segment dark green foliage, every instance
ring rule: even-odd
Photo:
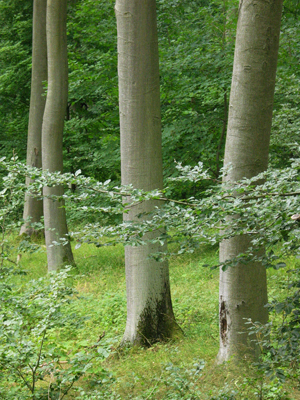
[[[284,166],[290,164],[290,159],[295,157],[296,153],[291,145],[299,140],[300,119],[299,108],[300,97],[299,88],[299,81],[300,77],[299,66],[300,59],[299,44],[297,38],[300,34],[299,5],[297,1],[291,0],[285,0],[284,5],[281,27],[282,31],[280,41],[277,76],[277,81],[275,91],[274,104],[273,127],[271,139],[270,158],[272,165],[277,166]]]
[[[26,159],[27,128],[28,122],[28,112],[30,96],[31,64],[31,37],[32,15],[32,1],[26,0],[1,0],[0,3],[0,132],[0,156],[6,155],[11,156],[13,149],[18,153],[22,159]]]
[[[200,161],[211,171],[212,175],[218,177],[223,151],[227,121],[227,115],[233,57],[234,34],[236,22],[236,4],[232,2],[175,1],[170,3],[160,0],[158,4],[158,22],[159,32],[163,137],[164,170],[165,176],[173,176],[177,174],[173,159],[194,166]],[[196,194],[199,189],[196,185],[192,194]]]
[[[69,63],[69,94],[68,117],[65,125],[64,150],[65,167],[67,171],[74,172],[80,168],[85,175],[92,176],[100,180],[110,179],[115,180],[120,180],[119,129],[117,61],[117,37],[114,10],[114,1],[99,2],[89,1],[79,1],[71,8],[68,23]]]

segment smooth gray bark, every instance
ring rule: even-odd
[[[67,105],[68,91],[68,72],[67,49],[66,23],[67,13],[67,0],[48,0],[47,5],[47,22],[46,26],[47,32],[48,76],[48,85],[47,96],[42,129],[42,162],[43,170],[56,171],[63,171],[63,131]],[[54,200],[46,196],[63,196],[63,189],[60,185],[55,187],[44,187],[43,193],[44,197],[44,209],[45,237],[47,250],[48,270],[55,270],[62,265],[68,263],[73,263],[73,257],[70,244],[68,240],[65,245],[53,245],[53,242],[59,242],[61,238],[68,239],[68,234],[64,204],[63,200]]]
[[[136,188],[147,190],[161,189],[163,185],[162,169],[160,98],[157,31],[156,20],[156,0],[117,0],[115,8],[117,20],[118,44],[118,61],[121,149],[121,173],[123,185],[131,184]],[[174,318],[171,301],[168,266],[168,262],[158,262],[148,257],[153,253],[162,250],[157,244],[148,244],[138,247],[125,246],[125,260],[127,295],[127,323],[122,343],[149,345],[158,340],[164,340],[172,337],[177,327]],[[139,220],[138,214],[152,211],[157,204],[152,200],[131,208],[128,214],[124,214],[124,221]],[[147,238],[154,237],[159,233],[153,233]]]
[[[41,133],[46,97],[43,82],[47,81],[47,54],[46,31],[46,12],[47,0],[34,0],[33,9],[33,23],[32,46],[32,65],[31,88],[29,119],[27,146],[27,165],[39,168],[42,168]],[[43,202],[32,196],[26,195],[23,216],[25,222],[21,228],[20,234],[26,233],[30,236],[35,230],[31,227],[31,223],[35,223],[39,222],[43,214]],[[27,177],[26,182],[27,187],[30,184],[31,180]]]
[[[232,82],[229,106],[229,113],[224,165],[231,164],[232,168],[224,178],[224,181],[234,182],[245,177],[250,178],[267,169],[276,72],[282,7],[282,0],[263,1],[241,0],[240,4],[236,40]],[[233,356],[241,358],[250,353],[256,355],[257,349],[254,343],[250,343],[247,333],[240,334],[246,331],[245,318],[250,318],[254,321],[266,323],[268,319],[268,312],[264,306],[267,302],[266,270],[259,262],[253,262],[247,265],[242,264],[220,272],[220,347],[218,358],[220,362],[228,360]],[[224,241],[220,246],[220,262],[225,261],[247,251],[250,243],[250,238],[246,236],[240,236]]]

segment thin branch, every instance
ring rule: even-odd
[[[295,196],[299,196],[300,194],[300,192],[281,193],[276,192],[272,193],[268,193],[261,195],[249,197],[245,196],[246,197],[238,197],[242,200],[245,201],[252,200],[256,200],[261,198],[265,198],[271,196],[286,197]]]
[[[62,397],[60,397],[60,400],[62,400],[69,391],[73,386],[75,382],[74,381],[72,382],[71,383],[64,391]]]
[[[35,388],[36,376],[36,372],[40,364],[41,355],[46,334],[46,330],[44,330],[44,331],[41,343],[37,360],[36,364],[32,372],[33,376],[33,391]]]
[[[298,196],[300,195],[300,192],[281,193],[273,192],[254,196],[240,195],[242,196],[227,195],[223,196],[220,200],[226,199],[228,198],[239,199],[243,201],[255,200],[271,196],[285,197]],[[97,193],[107,194],[110,193],[116,196],[123,197],[131,197],[131,192],[120,192],[113,190],[108,190],[96,188],[91,188],[86,185],[80,186],[84,189],[89,189]],[[182,200],[178,200],[172,199],[165,197],[155,197],[150,200],[167,201],[186,206],[195,207],[199,205],[195,203],[190,203],[186,201]],[[143,200],[136,202],[126,206],[126,208],[135,206],[143,202],[149,200]],[[32,194],[34,197],[34,193],[29,193]],[[56,196],[50,196],[51,198]]]
[[[14,369],[19,375],[22,379],[23,381],[31,392],[32,393],[33,393],[33,389],[34,390],[27,381],[23,375],[18,369],[13,367]]]

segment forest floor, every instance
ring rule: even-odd
[[[177,321],[184,331],[184,337],[173,342],[159,343],[148,349],[135,348],[119,350],[118,346],[125,328],[126,318],[126,295],[124,261],[124,252],[122,246],[96,248],[90,245],[83,245],[74,252],[76,262],[73,283],[78,293],[66,312],[75,314],[80,321],[77,330],[67,329],[57,331],[59,346],[72,349],[78,347],[87,351],[101,338],[98,345],[104,355],[102,364],[95,380],[89,381],[81,378],[75,386],[84,388],[76,394],[72,390],[64,399],[74,398],[86,400],[107,399],[133,399],[137,400],[164,399],[242,400],[249,399],[300,399],[300,394],[291,383],[282,385],[279,381],[270,381],[260,374],[249,364],[237,369],[230,364],[216,365],[215,361],[218,350],[218,270],[202,266],[203,264],[216,265],[218,257],[218,248],[205,248],[196,253],[175,257],[170,260],[170,275],[173,306]],[[15,277],[15,283],[20,284],[47,275],[46,253],[43,245],[41,252],[23,255],[21,261],[22,266],[27,272],[26,277]],[[283,289],[281,284],[286,275],[284,270],[268,270],[269,290],[269,298],[280,297]]]

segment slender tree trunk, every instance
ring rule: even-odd
[[[64,121],[67,107],[68,87],[67,39],[66,34],[67,0],[48,0],[47,5],[47,25],[48,85],[47,96],[42,129],[42,157],[43,170],[48,170],[51,172],[63,170],[63,135]],[[48,265],[48,271],[55,270],[60,266],[67,263],[73,263],[73,257],[69,241],[64,245],[53,245],[53,242],[59,242],[60,238],[68,239],[67,234],[68,234],[64,204],[63,200],[55,200],[46,197],[52,195],[59,196],[63,196],[63,189],[60,185],[55,187],[45,187],[43,191],[44,196],[44,209],[45,235],[47,251]]]
[[[158,55],[158,45],[156,21],[156,0],[117,0],[115,9],[117,20],[118,42],[118,60],[121,148],[121,172],[123,185],[131,184],[136,188],[147,190],[161,189],[163,185],[162,170],[160,97]],[[149,345],[156,341],[169,339],[178,328],[175,322],[172,308],[169,281],[168,262],[158,262],[149,258],[151,253],[161,251],[160,247],[154,243],[138,247],[125,246],[125,259],[127,294],[127,324],[122,343]],[[157,204],[153,201],[149,201],[132,208],[124,217],[124,221],[139,220],[138,215],[153,210]],[[147,234],[147,239],[155,237],[158,233]]]
[[[46,98],[43,84],[47,79],[47,55],[46,32],[46,12],[47,0],[34,0],[33,11],[32,62],[31,92],[29,118],[27,149],[27,165],[39,168],[42,168],[41,135],[44,110]],[[35,223],[39,222],[43,214],[43,202],[31,196],[26,195],[23,216],[25,222],[21,228],[20,234],[25,233],[31,235],[35,230],[31,227],[31,223]],[[30,184],[31,180],[27,177],[26,182],[27,187]]]
[[[263,1],[241,0],[239,11],[231,92],[230,96],[228,124],[224,165],[231,163],[232,168],[223,180],[233,182],[245,177],[250,178],[267,169],[276,72],[282,7],[282,0]],[[240,333],[246,331],[245,318],[250,318],[254,321],[266,323],[268,319],[268,313],[266,308],[267,298],[266,270],[259,262],[254,262],[245,265],[241,264],[220,272],[220,348],[218,359],[222,362],[234,356],[241,358],[249,351],[255,356],[257,349],[254,343],[249,343],[248,333]],[[239,236],[222,242],[220,249],[220,262],[230,259],[248,250],[250,238],[246,236]]]

